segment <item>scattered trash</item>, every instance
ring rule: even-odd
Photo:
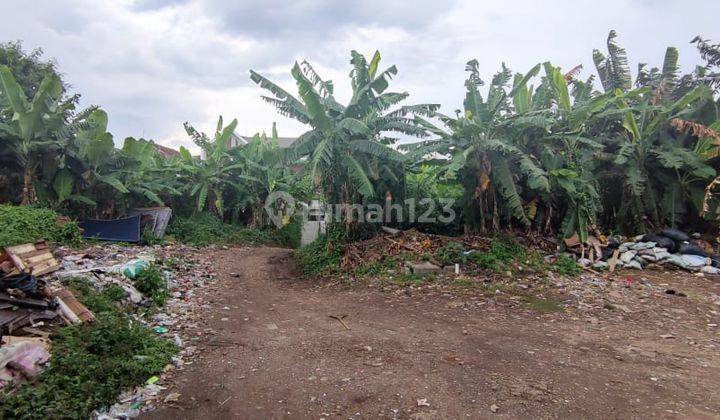
[[[499,406],[495,404],[492,404],[490,407],[490,411],[493,413],[497,413],[499,410]]]
[[[153,328],[154,332],[158,333],[159,334],[164,334],[168,332],[169,331],[168,328],[161,326],[157,326]]]
[[[418,407],[429,407],[430,405],[430,404],[426,398],[421,398],[423,399],[417,399],[417,401],[416,402]]]
[[[42,365],[46,363],[50,357],[47,343],[39,340],[16,340],[9,344],[4,344],[0,349],[0,388],[17,381],[30,380],[36,376],[42,369]]]
[[[575,236],[565,239],[565,244],[568,250],[576,255],[576,259],[579,265],[597,270],[607,270],[612,272],[619,268],[642,270],[649,264],[672,266],[689,271],[700,272],[704,274],[720,274],[720,268],[713,265],[720,265],[720,257],[711,256],[708,251],[711,247],[708,243],[698,239],[692,239],[685,233],[676,229],[665,229],[656,233],[639,236],[628,242],[622,242],[608,239],[604,244],[594,237],[589,237],[584,244]]]

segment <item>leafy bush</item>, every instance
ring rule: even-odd
[[[167,284],[162,271],[157,265],[151,265],[139,273],[134,281],[134,285],[136,289],[148,297],[158,306],[164,306],[168,297],[168,291]]]
[[[70,283],[79,299],[95,313],[97,322],[87,325],[62,327],[53,341],[51,362],[34,383],[18,386],[10,393],[0,397],[0,418],[28,419],[33,418],[88,418],[94,409],[113,404],[121,391],[142,383],[161,370],[169,363],[177,348],[171,342],[157,337],[147,328],[134,321],[119,308],[114,300],[118,290],[94,292],[88,284],[81,281],[74,281]]]
[[[553,270],[561,274],[569,276],[576,276],[582,272],[582,268],[571,258],[563,255],[560,255],[553,266]]]
[[[436,252],[435,257],[438,261],[444,265],[461,264],[466,261],[466,257],[464,254],[464,248],[461,243],[455,242],[450,242],[445,245]]]
[[[476,252],[472,253],[467,257],[470,261],[482,269],[494,271],[501,271],[511,262],[517,260],[524,260],[527,254],[527,250],[521,245],[511,240],[502,238],[492,240],[489,251],[483,252]]]
[[[342,255],[342,229],[338,227],[336,228],[331,227],[326,234],[319,236],[314,242],[302,247],[295,252],[296,261],[303,272],[308,275],[328,274],[339,271]]]
[[[266,243],[270,240],[268,233],[264,231],[242,227],[237,225],[223,223],[220,219],[213,215],[208,213],[202,213],[189,217],[176,217],[171,220],[167,230],[168,234],[183,242],[198,246],[203,246],[211,244],[222,244],[243,243],[256,245]]]
[[[59,227],[57,221],[60,216],[53,210],[27,206],[0,205],[0,247],[25,243],[33,242],[39,239],[45,239],[52,242],[77,246],[82,240],[81,232],[77,223],[70,221]]]

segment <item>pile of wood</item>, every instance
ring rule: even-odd
[[[26,244],[4,247],[1,255],[0,253],[0,272],[5,275],[15,275],[23,273],[27,273],[36,276],[41,276],[60,269],[60,264],[54,257],[49,246],[44,239],[32,244]]]

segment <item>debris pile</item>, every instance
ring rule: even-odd
[[[159,376],[148,379],[147,383],[121,395],[120,402],[104,411],[94,413],[97,418],[128,418],[153,409],[156,399],[162,390],[162,382],[175,371],[182,369],[196,353],[197,348],[193,343],[203,336],[199,326],[202,313],[210,305],[198,290],[207,286],[214,280],[215,274],[210,262],[197,260],[197,248],[174,244],[150,247],[122,246],[115,244],[96,245],[79,250],[68,247],[60,247],[53,251],[43,240],[36,243],[6,247],[0,255],[0,361],[0,389],[13,382],[30,380],[50,361],[51,334],[58,326],[94,322],[95,315],[76,299],[67,286],[71,279],[82,279],[98,292],[110,286],[118,286],[124,293],[122,305],[137,308],[131,312],[135,321],[166,337],[180,349],[172,361]],[[134,279],[152,263],[161,270],[168,290],[168,297],[164,306],[151,309],[152,301],[135,287]]]
[[[613,271],[620,268],[641,270],[652,264],[708,274],[720,274],[720,258],[709,243],[700,239],[699,235],[694,235],[694,239],[678,229],[665,229],[656,233],[638,236],[630,240],[623,240],[619,238],[599,239],[591,235],[585,243],[581,243],[577,236],[566,239],[565,243],[568,250],[575,255],[580,265],[597,270],[606,270]]]

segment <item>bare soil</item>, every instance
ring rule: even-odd
[[[720,306],[720,283],[683,273],[648,274],[647,279],[659,290],[681,290],[681,295],[659,294],[638,299],[644,310],[602,310],[586,313],[567,311],[544,313],[528,308],[504,306],[473,297],[443,293],[390,293],[370,284],[353,287],[318,287],[318,281],[298,279],[290,250],[271,248],[237,248],[208,251],[218,274],[218,286],[206,292],[211,303],[196,334],[202,357],[173,378],[165,393],[180,392],[179,401],[165,404],[144,417],[164,419],[191,418],[499,418],[719,418],[720,409],[720,364],[718,327]],[[342,316],[349,329],[332,316]]]

